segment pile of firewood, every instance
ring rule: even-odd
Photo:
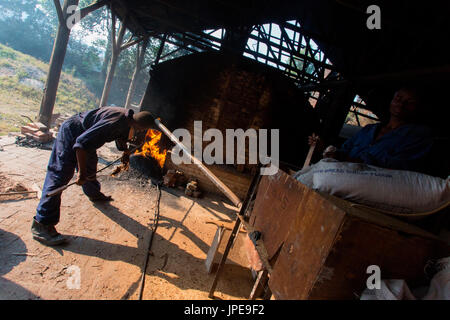
[[[198,198],[202,196],[202,193],[198,185],[198,181],[194,180],[188,180],[184,173],[178,170],[172,170],[172,169],[167,171],[167,172],[163,179],[163,185],[167,187],[176,188],[183,191],[186,195],[191,197]]]

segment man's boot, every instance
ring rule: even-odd
[[[55,246],[66,242],[66,238],[56,231],[55,227],[52,225],[45,225],[36,221],[33,217],[33,221],[31,229],[33,235],[33,239],[34,239],[46,245],[51,246]]]

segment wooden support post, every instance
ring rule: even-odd
[[[62,9],[59,0],[54,0],[54,2],[57,13],[59,24],[57,34],[55,39],[52,53],[50,61],[49,69],[38,116],[38,122],[42,123],[48,127],[50,124],[56,98],[59,81],[70,36],[70,30],[67,24],[67,11],[70,6],[77,6],[80,0],[65,0]],[[91,12],[105,5],[107,1],[105,0],[101,0],[85,8],[79,10],[81,19]]]
[[[71,31],[67,26],[65,13],[66,13],[69,6],[78,5],[79,0],[65,0],[62,10],[59,1],[55,1],[56,10],[58,14],[59,24],[50,61],[49,71],[47,77],[46,83],[38,117],[38,121],[49,127],[54,106],[56,100],[56,96],[63,64]]]
[[[154,62],[154,65],[157,65],[159,63],[161,56],[162,53],[164,49],[165,43],[167,38],[167,34],[164,34],[163,39],[162,37],[161,42],[158,50],[157,55]]]
[[[116,40],[116,33],[115,29],[116,25],[116,18],[113,12],[111,10],[113,24],[112,25],[112,44],[113,44],[111,60],[110,61],[106,78],[99,107],[102,107],[106,105],[111,87],[117,64],[119,55],[122,50],[122,45],[124,36],[126,29],[125,22],[126,24],[126,17],[120,27],[118,35]]]
[[[147,37],[138,48],[136,54],[136,64],[135,68],[129,88],[125,105],[125,108],[130,108],[132,99],[141,70],[142,63],[144,59],[149,40]]]

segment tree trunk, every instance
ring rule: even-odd
[[[112,54],[112,48],[113,44],[112,43],[111,28],[110,23],[108,18],[107,21],[107,28],[108,34],[106,47],[105,54],[102,65],[101,74],[102,78],[100,79],[105,79],[107,74],[108,64],[111,58]]]
[[[117,64],[118,58],[118,54],[113,51],[108,70],[101,99],[99,107],[102,107],[106,105],[108,100],[109,93],[112,85],[112,82]]]
[[[38,121],[48,126],[50,126],[51,117],[53,112],[60,77],[70,35],[70,30],[67,26],[65,20],[63,24],[60,21],[54,44],[50,62],[49,70],[44,90],[38,117]],[[63,13],[66,14],[68,6],[73,5],[78,5],[79,0],[64,0]]]
[[[136,61],[136,65],[135,68],[129,88],[127,97],[125,105],[125,108],[129,109],[131,105],[131,101],[134,94],[137,82],[138,81],[141,70],[141,66],[144,59],[149,40],[145,39],[140,47],[137,51]]]
[[[164,49],[165,43],[168,36],[168,35],[166,32],[161,40],[156,57],[152,64],[152,65],[156,65],[158,64],[161,57],[162,53]],[[139,106],[141,110],[146,94],[144,92],[144,94],[142,97]]]
[[[110,65],[108,71],[105,81],[105,83],[99,107],[102,107],[106,105],[108,101],[108,98],[114,76],[117,63],[121,51],[121,47],[126,28],[124,23],[122,23],[119,32],[117,40],[113,38],[115,38],[114,34],[116,33],[114,29],[112,39],[113,45],[112,56],[110,61]],[[115,24],[113,24],[111,28],[115,29]]]
[[[59,5],[59,0],[55,1],[55,2],[59,23],[57,34],[55,39],[52,53],[45,87],[43,92],[43,96],[38,117],[38,121],[49,127],[51,123],[51,119],[54,107],[58,87],[68,43],[70,38],[70,30],[67,25],[67,13],[69,6],[78,6],[79,0],[65,0],[62,9]],[[100,2],[82,9],[81,18],[95,10],[106,4],[106,1],[98,1]]]

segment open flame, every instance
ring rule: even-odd
[[[145,143],[140,150],[135,151],[135,155],[141,155],[147,157],[151,157],[158,161],[158,165],[162,168],[165,162],[167,150],[161,151],[158,145],[157,145],[161,138],[162,132],[153,129],[149,129],[146,134],[145,139]]]

